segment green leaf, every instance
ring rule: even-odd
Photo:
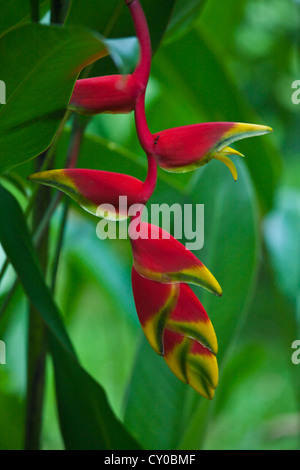
[[[22,424],[24,412],[23,405],[17,397],[4,393],[0,393],[0,414],[1,418],[0,435],[0,450],[22,450],[23,440]]]
[[[279,191],[274,209],[267,217],[265,223],[265,237],[276,276],[279,289],[294,305],[299,311],[300,281],[300,269],[299,265],[300,251],[300,191],[293,189],[288,189],[284,188]],[[299,330],[300,332],[300,310],[298,313]]]
[[[9,32],[0,39],[0,46],[1,78],[6,84],[7,95],[6,104],[0,106],[0,171],[12,167],[36,156],[48,148],[56,133],[65,114],[75,81],[81,69],[91,62],[107,54],[106,44],[91,32],[77,27],[65,28],[54,26],[45,26],[37,24],[32,24],[19,27]],[[11,54],[12,50],[17,50],[18,54]]]
[[[245,10],[246,0],[240,0],[237,2],[234,0],[228,0],[225,2],[221,2],[217,0],[210,0],[206,2],[202,12],[200,22],[205,31],[217,41],[222,46],[225,54],[229,47],[234,47],[235,46],[234,42],[236,29],[240,24],[245,14]],[[219,13],[216,15],[216,10]]]
[[[69,352],[73,354],[74,350],[67,333],[62,322],[56,306],[48,289],[45,284],[31,241],[30,236],[22,212],[17,202],[9,192],[0,185],[0,199],[1,203],[0,216],[1,221],[0,228],[0,241],[11,263],[16,271],[26,293],[34,306],[42,315],[49,329],[64,346]]]
[[[270,263],[273,269],[274,283],[279,292],[276,292],[276,299],[282,295],[287,302],[288,308],[281,309],[278,318],[281,334],[285,343],[284,348],[288,355],[292,350],[289,349],[294,341],[298,339],[300,334],[300,270],[299,266],[300,246],[300,191],[295,189],[287,188],[283,188],[277,192],[276,203],[274,209],[266,218],[264,226],[264,234],[270,259]],[[299,405],[300,395],[300,378],[299,373],[295,365],[290,361],[292,369],[293,385],[296,391],[295,395]]]
[[[14,0],[12,5],[12,2],[7,2],[3,1],[0,5],[0,36],[8,30],[21,24],[26,22],[31,21],[31,13],[30,0]],[[40,9],[46,6],[49,0],[39,0]]]
[[[203,249],[198,253],[200,258],[205,260],[206,264],[221,284],[223,291],[223,296],[219,299],[205,292],[201,293],[201,297],[216,329],[219,346],[219,361],[223,359],[237,326],[242,319],[252,297],[257,273],[258,261],[260,244],[258,206],[252,182],[246,167],[243,161],[236,160],[239,178],[237,182],[232,181],[231,176],[227,168],[218,162],[206,166],[195,181],[192,187],[195,202],[203,202],[205,206],[205,241]]]
[[[168,27],[168,31],[167,38],[173,38],[173,36],[181,35],[187,32],[187,30],[191,28],[197,19],[205,4],[208,0],[176,0],[175,7]]]
[[[73,346],[61,320],[59,312],[44,281],[30,240],[30,236],[20,208],[15,199],[4,188],[0,187],[0,240],[5,251],[17,273],[27,295],[34,306],[44,319],[49,330],[49,343],[55,371],[58,408],[61,428],[65,444],[67,449],[138,449],[138,445],[125,430],[122,425],[114,416],[109,406],[105,395],[102,389],[83,369],[76,358]]]
[[[138,450],[139,446],[135,440],[128,434],[119,421],[117,421],[109,406],[105,395],[102,389],[94,379],[89,375],[85,371],[71,355],[63,349],[60,343],[52,336],[50,341],[51,353],[53,359],[56,383],[57,401],[60,419],[60,424],[65,444],[67,450],[99,450],[103,449],[112,450]]]
[[[179,381],[172,373],[167,366],[164,360],[154,352],[141,332],[141,340],[136,352],[136,358],[130,383],[125,398],[125,425],[139,441],[145,449],[149,449],[166,450],[175,449],[182,431],[181,425],[184,424],[186,401],[186,385]]]

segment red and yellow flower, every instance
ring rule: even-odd
[[[74,169],[53,170],[30,175],[30,180],[54,187],[66,193],[85,209],[95,215],[109,219],[120,220],[128,218],[130,205],[139,204],[140,212],[130,221],[129,230],[133,256],[132,285],[137,314],[146,337],[155,352],[163,356],[167,365],[180,380],[188,384],[204,397],[212,400],[218,383],[218,366],[216,357],[218,350],[216,334],[207,313],[188,283],[199,285],[219,296],[223,295],[220,284],[200,260],[177,240],[160,228],[140,221],[143,205],[149,200],[155,188],[157,176],[157,165],[170,172],[184,172],[193,170],[216,159],[226,164],[236,181],[237,171],[229,156],[242,154],[228,146],[233,142],[248,137],[262,135],[272,131],[270,127],[258,125],[229,122],[212,122],[174,128],[152,134],[149,130],[145,112],[145,95],[150,73],[152,54],[150,36],[145,16],[138,0],[125,0],[131,13],[140,47],[139,61],[133,73],[128,75],[115,75],[77,80],[69,106],[74,111],[85,114],[110,113],[126,113],[134,111],[137,135],[148,159],[148,174],[144,182],[130,176],[98,170]],[[127,196],[126,210],[120,207],[120,196]],[[111,205],[115,211],[101,210],[102,205]]]

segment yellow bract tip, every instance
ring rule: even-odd
[[[262,125],[243,123],[236,123],[234,127],[229,131],[231,135],[238,134],[242,134],[244,139],[244,137],[246,137],[263,135],[267,133],[273,132],[272,128],[268,126]]]

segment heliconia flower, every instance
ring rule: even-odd
[[[94,215],[111,220],[123,220],[128,218],[128,209],[134,204],[144,204],[150,197],[155,187],[156,181],[157,169],[154,158],[148,157],[148,174],[145,183],[131,176],[122,174],[98,170],[80,169],[64,169],[52,170],[36,173],[28,177],[29,180],[53,187],[62,191],[68,195],[84,209]],[[127,198],[122,205],[124,195]]]
[[[200,285],[219,296],[222,296],[222,290],[218,282],[210,272],[193,253],[164,230],[148,223],[141,222],[137,218],[137,226],[135,220],[132,220],[129,226],[129,234],[131,242],[135,269],[141,275],[149,279],[163,283],[184,282]]]
[[[184,382],[189,384],[205,397],[211,399],[218,384],[218,367],[216,357],[218,348],[216,334],[209,318],[199,300],[189,286],[185,284],[164,284],[144,278],[132,267],[132,284],[135,303],[139,319],[146,337],[155,352],[163,356],[168,366],[177,377]]]
[[[150,73],[152,52],[151,47],[151,41],[146,18],[142,8],[138,0],[127,2],[134,24],[140,48],[140,54],[138,63],[132,74],[126,75],[114,75],[90,78],[77,80],[73,92],[68,108],[81,114],[92,115],[102,113],[119,113],[117,114],[129,113],[134,110],[139,95],[145,91],[148,83]]]
[[[237,179],[237,172],[234,164],[228,157],[228,155],[242,155],[235,150],[228,147],[231,143],[244,138],[262,135],[273,131],[270,127],[261,125],[227,122],[210,122],[175,128],[162,131],[153,135],[152,152],[156,159],[159,166],[168,171],[175,172],[187,172],[206,164],[213,159],[219,160],[226,164],[230,170],[235,180]]]

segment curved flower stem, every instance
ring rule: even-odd
[[[147,154],[148,164],[148,171],[146,179],[144,183],[143,190],[143,194],[145,199],[148,200],[152,195],[156,186],[157,178],[157,165],[155,159],[151,154]]]
[[[157,178],[157,166],[156,162],[154,158],[151,154],[147,154],[148,164],[148,171],[146,179],[144,183],[143,190],[143,197],[145,201],[148,201],[152,195],[156,186]],[[143,211],[145,207],[144,203],[135,205],[135,215],[131,217],[130,223],[134,221],[135,225],[138,227],[141,222]],[[129,231],[129,237],[130,235],[130,229]]]
[[[140,0],[125,0],[126,5],[128,6],[133,20],[136,32],[140,47],[140,58],[137,66],[133,74],[133,75],[141,90],[145,90],[147,86],[149,80],[151,65],[152,54],[151,41],[149,30],[146,18],[143,10],[139,1]]]
[[[145,111],[145,95],[150,75],[152,57],[151,40],[147,21],[139,0],[125,0],[126,5],[128,6],[133,20],[140,47],[140,58],[137,66],[132,75],[138,85],[140,92],[136,100],[135,111],[135,119],[137,132],[140,143],[147,155],[151,155],[153,152],[153,138],[148,126]]]
[[[138,97],[136,104],[135,111],[135,117],[136,129],[138,137],[140,144],[147,155],[153,155],[154,147],[153,136],[150,131],[148,125],[145,112],[145,91]]]

